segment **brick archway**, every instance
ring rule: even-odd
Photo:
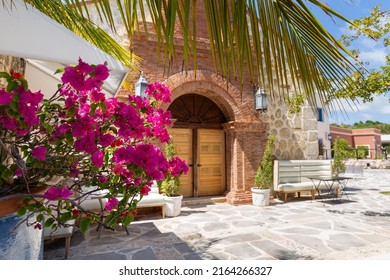
[[[192,93],[198,94],[207,97],[217,104],[224,114],[228,121],[235,121],[242,122],[245,118],[241,113],[241,111],[235,99],[242,93],[233,85],[229,83],[226,79],[209,71],[203,70],[199,70],[195,71],[181,72],[171,76],[163,82],[168,86],[172,93],[172,101],[185,94]],[[167,109],[170,104],[164,104],[161,108]]]
[[[226,198],[228,203],[236,205],[238,204],[251,203],[251,187],[253,186],[254,174],[261,159],[267,136],[265,132],[267,126],[256,115],[254,109],[253,100],[248,95],[243,97],[242,93],[237,88],[222,77],[212,72],[204,70],[182,72],[172,75],[163,82],[169,87],[173,95],[172,102],[176,99],[187,94],[196,94],[206,97],[214,102],[220,109],[224,115],[227,121],[222,127],[225,133],[226,169]],[[166,110],[170,104],[163,104],[162,108]]]

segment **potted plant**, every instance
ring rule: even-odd
[[[345,162],[349,155],[349,147],[348,143],[345,139],[341,138],[336,138],[333,144],[333,148],[334,154],[332,166],[332,174],[336,176],[340,174],[345,172],[346,168],[346,166]]]
[[[260,206],[265,206],[269,205],[270,190],[272,186],[273,175],[273,171],[272,154],[275,140],[277,139],[272,134],[268,136],[266,147],[264,151],[262,160],[256,171],[254,182],[254,187],[251,189],[252,193],[252,199],[253,205]]]
[[[185,162],[176,157],[169,161],[156,143],[168,143],[169,135],[166,128],[170,123],[171,114],[158,107],[159,102],[168,102],[171,94],[168,88],[162,84],[156,83],[148,85],[145,91],[147,99],[132,95],[128,97],[127,102],[122,102],[114,97],[106,97],[102,90],[103,83],[110,75],[106,64],[91,65],[79,59],[78,64],[60,69],[57,73],[63,73],[58,91],[49,99],[44,99],[42,92],[31,92],[26,81],[22,75],[13,71],[0,73],[0,78],[5,80],[5,87],[0,89],[0,204],[11,199],[24,199],[17,211],[29,227],[39,231],[48,226],[52,231],[60,227],[66,227],[69,221],[78,219],[77,226],[85,233],[91,224],[97,223],[106,228],[113,228],[118,225],[129,225],[134,218],[138,201],[148,194],[153,183],[162,181],[167,177],[175,178],[188,169]],[[81,204],[87,197],[104,191],[107,202],[104,206],[107,215],[102,219],[103,213],[97,213],[86,210]],[[46,187],[44,193],[34,193],[35,188]],[[80,191],[82,187],[88,190],[84,192]],[[62,180],[54,180],[58,176]]]
[[[165,215],[169,217],[174,217],[180,215],[183,196],[180,192],[180,183],[179,176],[171,176],[171,174],[168,174],[165,179],[161,182],[160,186],[161,192],[164,196],[166,203],[166,210]],[[165,155],[172,165],[177,165],[175,154],[175,149],[172,137],[170,141],[166,146],[165,151]],[[177,175],[181,175],[182,172],[186,173],[188,172],[188,168],[179,167],[178,169],[180,174],[174,174]]]

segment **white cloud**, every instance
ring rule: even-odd
[[[386,55],[388,54],[384,48],[380,48],[382,49],[376,49],[369,51],[361,51],[360,55],[360,59],[365,62],[369,62],[370,63],[370,67],[374,67],[377,68],[377,67],[385,65],[386,59]]]
[[[333,116],[331,118],[330,122],[345,123],[353,123],[361,121],[364,122],[367,120],[378,121],[385,123],[390,123],[390,110],[389,95],[385,96],[375,96],[373,102],[369,103],[356,103],[356,106],[351,103],[351,101],[349,106],[346,100],[342,101],[342,103],[344,106],[344,110],[339,111],[335,111]]]

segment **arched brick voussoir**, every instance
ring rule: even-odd
[[[172,101],[183,95],[193,93],[207,97],[217,104],[226,117],[228,121],[243,121],[244,117],[241,112],[237,100],[239,100],[240,94],[239,90],[235,86],[231,84],[224,78],[209,71],[201,70],[193,71],[181,72],[173,75],[163,82],[167,86],[168,86],[172,93]],[[163,104],[161,107],[166,110],[170,104]]]

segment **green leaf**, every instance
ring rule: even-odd
[[[109,163],[110,156],[109,152],[106,152],[104,156],[104,161],[105,165],[108,165]]]
[[[54,132],[53,131],[53,127],[49,124],[47,123],[43,123],[42,126],[50,133]]]
[[[10,92],[11,92],[18,87],[18,82],[13,80],[10,80],[7,86],[7,91]]]
[[[62,213],[60,217],[60,221],[63,222],[69,221],[71,219],[72,215],[72,213],[70,212],[65,212],[67,213]]]
[[[7,180],[11,177],[13,176],[13,172],[11,170],[5,169],[7,170],[2,171],[1,176],[2,179]]]
[[[123,223],[126,227],[127,226],[134,220],[134,215],[129,215],[131,216],[126,216],[123,221]]]
[[[82,220],[80,224],[80,228],[81,232],[85,234],[87,231],[90,225],[90,221],[91,222],[89,218],[86,218]]]
[[[17,215],[19,216],[21,216],[25,215],[26,211],[26,208],[22,207],[23,208],[19,208],[17,211]]]
[[[42,222],[44,216],[42,215],[44,214],[38,214],[36,218],[36,219],[38,222]]]
[[[10,74],[6,72],[0,72],[0,78],[4,78],[9,79],[11,78]]]
[[[9,103],[10,108],[15,112],[18,112],[18,103],[14,101],[10,102],[12,103]]]
[[[54,224],[55,220],[52,218],[50,218],[46,220],[44,226],[45,227],[50,227]]]
[[[60,68],[56,70],[54,74],[54,75],[59,74],[64,72],[64,69]]]
[[[28,84],[27,80],[23,79],[20,79],[20,81],[23,86],[24,90],[27,90],[28,88]]]

